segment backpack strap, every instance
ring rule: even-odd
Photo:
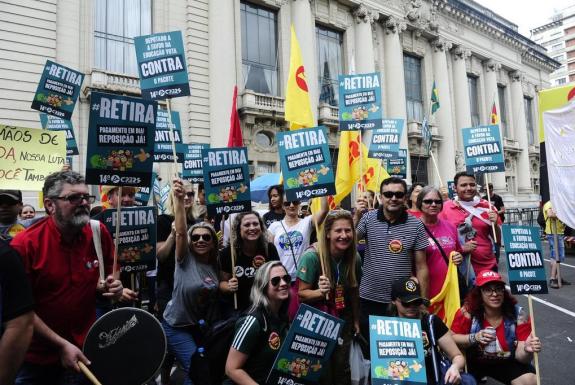
[[[99,264],[99,273],[101,281],[105,280],[105,275],[103,259],[103,254],[101,242],[101,236],[100,221],[90,219],[90,225],[92,230],[93,236],[93,241]]]

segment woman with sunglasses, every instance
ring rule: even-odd
[[[530,321],[518,305],[516,300],[505,287],[505,283],[499,274],[490,270],[483,270],[476,276],[476,286],[470,291],[465,300],[463,307],[457,311],[451,327],[454,339],[460,348],[467,350],[468,370],[477,379],[488,376],[508,385],[536,385],[536,378],[535,371],[531,363],[534,353],[542,351],[540,339],[532,335]]]
[[[267,194],[269,201],[269,211],[263,215],[263,221],[268,229],[272,223],[283,220],[285,216],[285,212],[283,208],[283,202],[284,190],[282,185],[273,185],[268,189]]]
[[[420,209],[417,207],[416,202],[419,195],[421,191],[425,185],[422,183],[416,182],[409,188],[407,196],[408,196],[407,203],[408,208],[407,212],[415,217],[420,218],[422,214]]]
[[[360,332],[359,321],[359,282],[361,275],[361,262],[356,249],[356,237],[352,214],[345,210],[335,210],[329,212],[325,220],[322,242],[309,249],[302,256],[298,269],[298,292],[300,301],[319,308],[345,321],[340,337],[344,341],[337,345],[331,357],[329,366],[323,369],[319,384],[351,384],[351,376],[349,360],[349,352],[353,335]],[[317,246],[321,248],[326,261],[325,274],[323,276]],[[329,300],[325,300],[328,293]]]
[[[455,252],[452,257],[455,265],[461,265],[463,258],[460,252],[461,248],[459,243],[457,229],[450,222],[437,218],[443,207],[443,201],[439,190],[432,186],[425,186],[421,190],[415,203],[415,207],[422,213],[420,218],[424,225],[427,234],[429,238],[429,245],[426,249],[426,258],[429,275],[429,281],[428,294],[430,298],[435,297],[441,290],[447,274],[448,263],[451,252]]]
[[[222,293],[227,294],[237,293],[238,311],[242,312],[250,306],[250,294],[255,275],[258,269],[265,263],[269,261],[278,261],[279,257],[274,244],[268,241],[265,235],[266,230],[263,222],[259,214],[253,211],[237,214],[234,218],[232,229],[231,245],[224,248],[220,254],[220,289]],[[235,271],[235,277],[232,273],[232,267],[231,254],[233,246],[235,253],[235,264],[233,268]]]
[[[291,201],[283,200],[283,206],[286,214],[283,220],[271,224],[268,230],[272,237],[273,242],[278,252],[280,260],[294,280],[295,280],[299,258],[309,246],[311,237],[315,224],[321,224],[328,211],[327,198],[321,197],[321,208],[319,212],[303,218],[299,217],[300,206],[301,202],[297,200]]]
[[[229,379],[223,384],[231,384],[230,380],[239,385],[265,384],[266,380],[288,330],[288,320],[287,313],[290,295],[289,291],[291,279],[284,266],[278,261],[272,261],[264,264],[257,270],[251,290],[250,297],[252,305],[248,314],[237,322],[235,335],[228,354],[225,371]]]
[[[217,263],[218,255],[216,233],[212,226],[203,222],[195,224],[187,231],[186,217],[184,202],[185,190],[181,179],[174,179],[173,184],[175,227],[175,260],[176,264],[172,297],[168,303],[164,312],[162,324],[167,338],[169,352],[174,355],[183,369],[188,373],[191,358],[197,347],[195,339],[201,334],[201,329],[210,325],[218,319],[218,304],[217,297],[219,285]],[[186,378],[184,384],[192,384],[190,379]]]

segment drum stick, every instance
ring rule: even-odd
[[[79,361],[78,360],[77,364],[84,375],[95,385],[102,385],[101,383],[88,368],[83,362]]]

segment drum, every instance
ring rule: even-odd
[[[155,317],[146,311],[135,308],[120,308],[106,314],[96,321],[89,331],[85,340],[83,351],[86,356],[91,362],[89,368],[98,380],[105,385],[134,385],[143,384],[151,380],[161,367],[167,348],[166,336],[161,325]]]

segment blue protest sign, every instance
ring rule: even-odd
[[[508,274],[509,282],[512,294],[547,294],[548,290],[545,270],[544,265],[544,259],[541,247],[539,232],[539,227],[507,225],[502,225],[502,232],[508,269]]]
[[[449,199],[453,199],[455,196],[455,182],[452,180],[448,181],[447,182],[447,186]]]
[[[368,155],[369,158],[380,159],[386,159],[398,157],[399,146],[404,125],[404,119],[384,119],[382,122],[382,128],[372,130],[372,135]]]
[[[86,180],[87,184],[144,187],[151,186],[151,180],[153,161],[153,145],[157,105],[156,102],[145,100],[138,98],[92,92],[90,103],[90,116],[88,134],[88,143],[86,169]]]
[[[204,181],[203,174],[203,163],[202,150],[205,148],[209,148],[209,144],[185,144],[184,155],[184,160],[182,178],[187,180],[193,183],[201,183]]]
[[[153,270],[156,266],[156,239],[157,215],[155,207],[127,207],[120,210],[120,237],[118,249],[118,262],[121,267],[121,271],[128,272],[135,272]],[[108,209],[97,215],[95,219],[100,220],[106,227],[115,240],[115,234],[117,213],[116,209]]]
[[[181,31],[176,31],[172,32],[160,33],[150,35],[135,37],[134,40],[136,52],[142,97],[146,99],[165,99],[190,95],[190,89],[189,85],[183,40]]]
[[[171,111],[171,121],[169,118],[168,111],[159,107],[157,113],[154,147],[154,162],[162,162],[173,163],[172,132],[170,129],[170,120],[171,122],[171,129],[173,130],[174,142],[176,145],[176,155],[178,163],[183,163],[183,154],[184,148],[180,145],[182,142],[182,135],[179,112]]]
[[[79,153],[78,148],[73,129],[72,121],[62,119],[54,116],[43,113],[40,113],[41,126],[45,129],[55,131],[64,131],[66,135],[66,156],[76,155],[80,154]]]
[[[61,65],[49,60],[47,60],[31,106],[31,108],[66,120],[70,120],[79,94],[84,77],[82,73]]]
[[[237,213],[251,210],[250,184],[247,151],[247,147],[236,147],[232,148],[202,148],[204,182],[207,208],[210,215]]]
[[[284,185],[287,201],[307,199],[335,194],[334,177],[329,150],[326,128],[321,126],[312,128],[281,132],[277,134],[280,164],[284,180]]]
[[[308,305],[301,304],[286,337],[282,344],[266,383],[270,385],[281,385],[290,384],[294,385],[315,384],[319,381],[322,370],[326,365],[336,345],[344,324],[343,320],[332,316]]]
[[[371,129],[376,129],[381,128],[382,112],[381,85],[378,73],[366,73],[368,74],[348,75],[339,75],[338,79],[339,85],[339,129],[342,131],[348,130]]]
[[[407,149],[399,149],[399,151],[396,158],[391,158],[386,160],[387,166],[387,171],[390,176],[395,176],[400,178],[405,179],[407,175]]]
[[[152,174],[152,184],[148,187],[142,187],[138,188],[136,192],[134,197],[136,206],[147,206],[149,202],[150,198],[152,194],[153,184],[157,177],[157,175],[154,171]]]
[[[499,125],[484,125],[486,126],[471,127],[462,129],[464,152],[466,167],[467,172],[472,174],[479,173],[488,173],[505,171],[504,157],[499,128]]]
[[[372,385],[404,385],[427,384],[427,379],[425,365],[425,353],[423,349],[421,323],[420,319],[413,319],[393,317],[369,316],[369,320]]]

